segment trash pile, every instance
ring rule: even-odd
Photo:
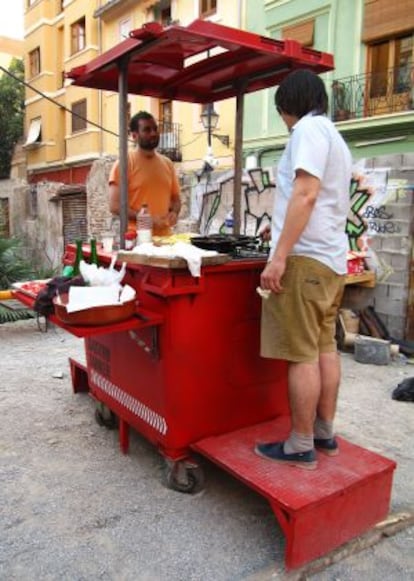
[[[414,357],[414,342],[400,339],[391,336],[386,326],[372,306],[369,306],[359,311],[353,311],[349,309],[340,309],[338,317],[337,328],[337,339],[340,349],[345,350],[354,349],[355,359],[363,363],[388,364],[392,358],[401,354],[408,358]]]

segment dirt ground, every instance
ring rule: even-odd
[[[119,453],[117,432],[100,427],[94,420],[94,404],[87,394],[73,394],[69,375],[68,356],[83,361],[83,342],[52,326],[47,333],[38,332],[35,320],[0,325],[0,407],[2,414],[0,427],[0,579],[24,581],[29,580],[215,581],[283,579],[283,536],[270,508],[265,500],[211,463],[204,464],[207,482],[205,489],[197,495],[185,495],[165,488],[161,481],[163,462],[151,445],[136,433],[132,434],[129,455]],[[339,434],[352,441],[395,460],[398,465],[394,478],[391,513],[414,512],[414,449],[413,445],[414,403],[392,401],[391,392],[403,378],[414,376],[414,366],[399,360],[385,366],[366,365],[355,362],[352,354],[342,354],[343,376],[336,427]],[[313,575],[302,574],[302,578],[322,580],[414,580],[414,528],[406,529]]]

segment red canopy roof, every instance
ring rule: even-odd
[[[85,65],[74,68],[66,75],[77,85],[99,89],[118,91],[119,73],[119,61],[127,59],[128,92],[166,99],[203,103],[234,97],[241,92],[247,93],[279,84],[289,71],[298,68],[307,68],[319,73],[333,69],[333,55],[306,48],[292,40],[278,40],[202,20],[197,20],[187,27],[173,26],[165,28],[154,22],[146,24],[141,28],[130,32],[130,37]]]

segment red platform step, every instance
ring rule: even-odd
[[[286,538],[285,562],[288,569],[298,567],[325,554],[368,530],[387,516],[389,509],[393,472],[396,466],[395,462],[338,437],[340,453],[337,457],[328,457],[321,453],[317,453],[318,465],[316,470],[310,471],[295,467],[282,465],[259,457],[253,451],[256,442],[284,440],[289,432],[289,418],[283,417],[275,420],[214,437],[208,437],[194,444],[192,448],[216,463],[269,500]]]

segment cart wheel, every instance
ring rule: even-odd
[[[172,462],[167,460],[165,470],[165,485],[169,488],[184,493],[194,494],[202,490],[205,482],[204,473],[201,467],[195,463],[183,460],[182,461]]]
[[[118,426],[118,418],[108,407],[101,403],[98,403],[95,412],[95,419],[98,425],[105,427],[108,429],[116,429]]]

